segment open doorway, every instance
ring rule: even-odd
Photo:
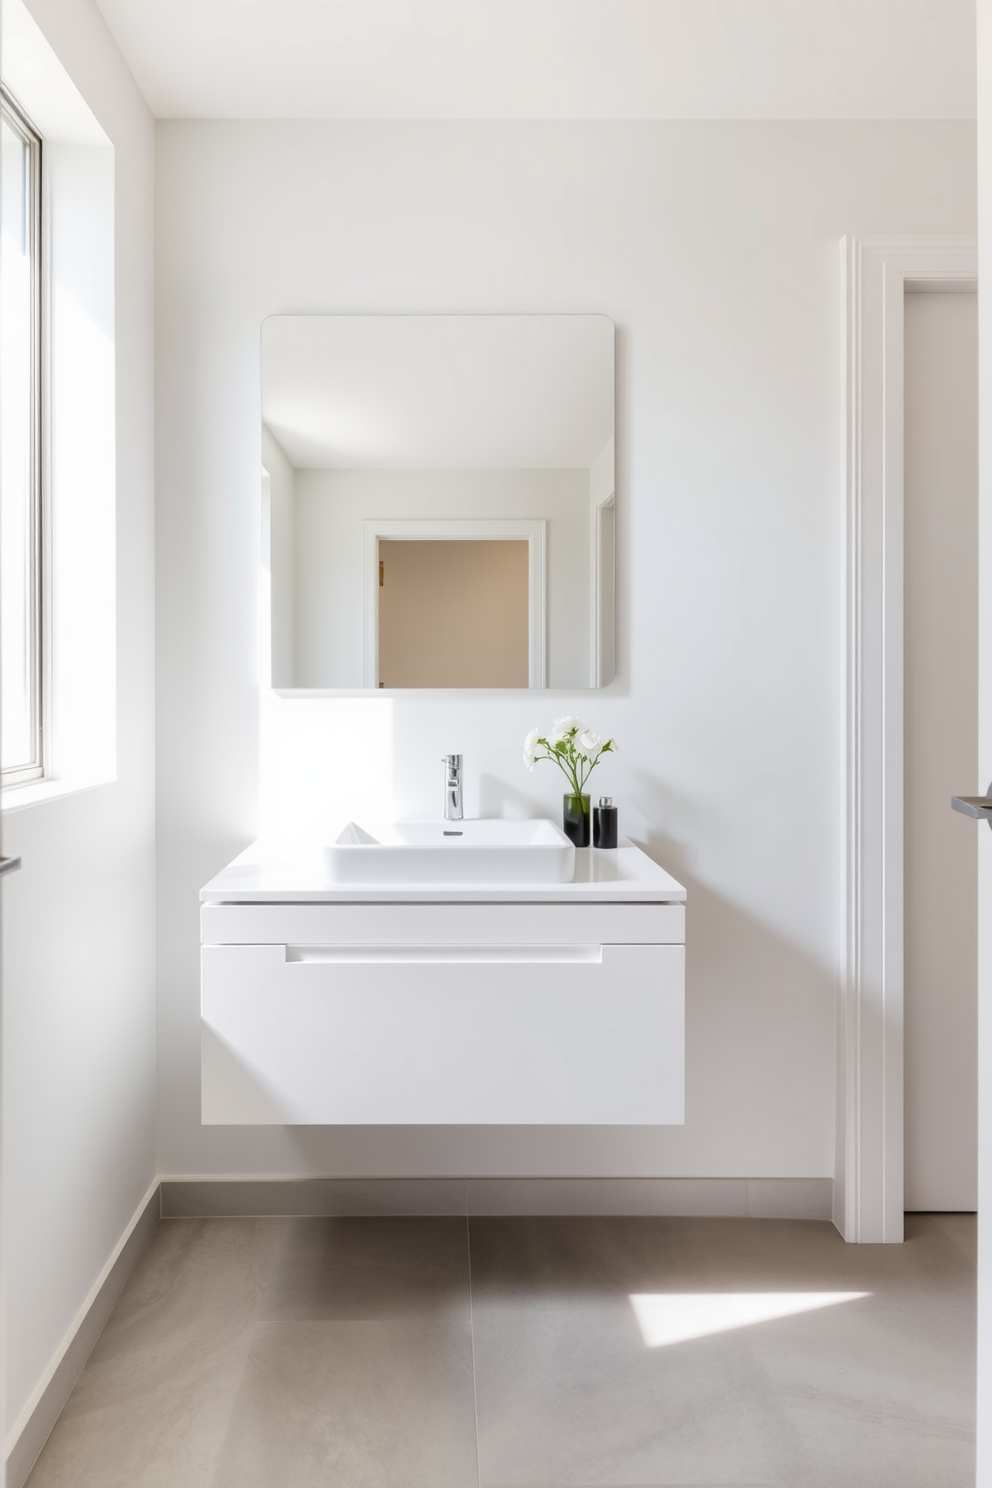
[[[978,769],[978,377],[977,293],[936,291],[906,293],[904,329],[904,529],[905,1093],[905,1209],[967,1211],[977,1208],[977,1020],[978,840],[948,809],[948,797],[960,780],[979,790]]]
[[[379,540],[378,674],[380,687],[477,688],[528,687],[529,646],[529,553],[527,540]]]

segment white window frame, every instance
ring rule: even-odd
[[[117,779],[117,514],[115,261],[116,229],[114,145],[22,1],[4,0],[3,84],[42,137],[44,158],[42,211],[43,327],[42,645],[44,774],[11,786],[4,777],[0,803],[2,813],[28,810],[77,792],[111,784]]]
[[[46,406],[46,364],[45,353],[46,309],[46,260],[44,230],[44,136],[7,88],[0,84],[0,100],[4,113],[29,144],[30,198],[29,231],[32,269],[31,461],[31,508],[28,524],[26,560],[29,616],[28,629],[31,731],[33,740],[32,760],[5,768],[0,761],[0,780],[4,789],[27,784],[44,778],[47,713],[44,606],[45,594],[44,506]]]

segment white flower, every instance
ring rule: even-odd
[[[581,720],[574,716],[568,715],[555,720],[548,738],[551,744],[561,741],[573,731],[582,731],[585,727]]]
[[[557,765],[567,780],[572,792],[582,792],[592,771],[605,753],[617,751],[616,741],[611,737],[602,742],[600,736],[572,714],[556,719],[551,729],[541,735],[536,727],[526,737],[523,744],[523,760],[529,770],[533,770],[535,763],[547,759]]]

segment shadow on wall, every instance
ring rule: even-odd
[[[733,1128],[724,1172],[737,1172],[736,1162],[748,1151],[748,1176],[831,1175],[833,1168],[837,970],[743,910],[688,871],[685,844],[654,831],[638,844],[686,887],[686,1132],[700,1120],[713,1127],[710,1113],[717,1111]],[[812,1148],[815,1158],[800,1156]]]

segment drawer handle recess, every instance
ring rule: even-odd
[[[587,964],[602,963],[602,945],[526,946],[361,946],[350,947],[286,945],[286,963],[340,965],[371,964]]]

